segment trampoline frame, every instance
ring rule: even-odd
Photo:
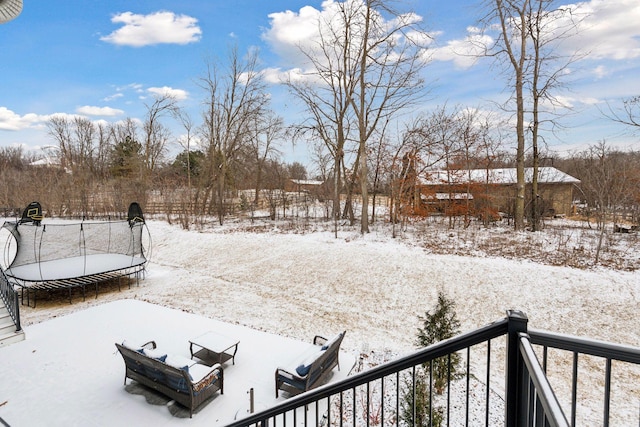
[[[20,288],[20,303],[24,305],[25,294],[27,301],[27,306],[31,306],[31,300],[33,300],[33,308],[36,308],[38,292],[44,290],[47,294],[53,291],[68,289],[69,294],[69,303],[72,304],[72,294],[75,289],[82,288],[83,301],[86,301],[86,288],[91,285],[95,286],[95,298],[97,299],[99,285],[117,279],[118,281],[118,290],[121,291],[121,279],[125,277],[129,278],[135,275],[136,285],[139,285],[140,276],[144,276],[145,271],[145,263],[140,265],[117,270],[72,278],[64,279],[33,281],[27,281],[8,275],[7,276],[14,285]],[[129,289],[131,288],[131,284],[129,280]]]
[[[22,264],[12,267],[13,261],[3,271],[14,289],[19,288],[21,304],[25,304],[25,295],[27,305],[36,307],[39,292],[49,292],[67,289],[69,293],[69,300],[71,304],[73,291],[82,288],[83,301],[86,300],[86,287],[95,286],[95,294],[97,299],[100,284],[117,280],[119,292],[121,288],[121,279],[125,276],[131,289],[131,276],[135,277],[136,284],[139,285],[140,276],[144,276],[149,258],[142,252],[125,253],[121,252],[110,252],[107,245],[107,252],[102,252],[87,254],[86,245],[84,239],[84,220],[78,224],[81,238],[78,251],[81,255],[72,257],[52,259],[40,261],[39,246],[35,262]],[[129,212],[130,219],[121,222],[128,223],[128,228],[132,229],[135,224],[146,227],[139,205],[135,202],[130,205]],[[9,231],[18,242],[16,234],[21,222],[12,222],[6,221],[2,228],[9,225]],[[42,228],[42,234],[46,226],[40,224],[40,219],[27,226]],[[109,242],[111,242],[111,226],[109,225]],[[9,247],[7,240],[6,252]],[[37,232],[32,236],[37,237]]]

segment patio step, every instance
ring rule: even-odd
[[[25,335],[23,330],[16,332],[16,327],[6,308],[2,305],[0,305],[0,347],[24,340],[25,339]]]

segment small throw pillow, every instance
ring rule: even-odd
[[[311,365],[300,365],[296,368],[296,372],[301,376],[306,376],[308,373],[310,369]]]
[[[167,354],[156,349],[146,349],[146,348],[142,350],[142,353],[148,357],[158,360],[162,362],[166,362]]]
[[[324,344],[321,349],[323,350],[327,350],[330,347],[340,338],[340,334],[338,334]]]

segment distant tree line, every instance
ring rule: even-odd
[[[318,197],[328,201],[326,217],[336,225],[340,219],[359,226],[363,234],[377,217],[377,197],[388,196],[388,219],[398,224],[414,215],[423,215],[405,201],[421,197],[415,191],[415,180],[429,169],[460,170],[517,167],[518,179],[513,211],[515,229],[522,229],[527,219],[531,230],[539,229],[536,173],[530,194],[525,196],[524,167],[536,168],[548,161],[541,133],[545,125],[554,128],[559,114],[553,97],[567,66],[577,58],[557,55],[559,43],[577,32],[577,22],[571,9],[557,8],[549,0],[485,1],[484,31],[498,31],[492,46],[478,45],[478,56],[493,56],[504,71],[505,87],[513,94],[499,110],[513,114],[517,123],[502,122],[500,112],[488,113],[487,107],[441,105],[428,111],[420,110],[429,88],[424,78],[429,59],[430,36],[413,13],[402,13],[392,7],[392,1],[356,1],[334,2],[317,24],[315,43],[299,43],[299,52],[306,60],[307,69],[290,72],[282,82],[306,113],[300,122],[287,124],[274,108],[257,51],[242,54],[232,48],[223,60],[207,60],[205,73],[197,78],[203,103],[198,118],[191,117],[169,93],[155,96],[145,106],[144,116],[111,123],[92,121],[81,116],[52,116],[47,127],[56,152],[50,162],[34,166],[34,156],[17,148],[0,149],[1,208],[21,207],[37,198],[52,214],[84,216],[124,212],[129,201],[138,201],[143,207],[161,209],[170,221],[176,218],[185,228],[205,217],[215,217],[219,225],[240,209],[253,212],[265,198],[272,218],[277,207],[288,203],[283,194],[288,179],[316,179],[325,183]],[[616,214],[638,219],[638,152],[614,150],[604,142],[595,142],[589,149],[555,160],[553,165],[581,180],[580,197],[599,226]],[[281,152],[284,141],[307,145],[314,168],[311,174],[300,163],[286,164]],[[626,100],[623,111],[608,111],[612,119],[635,130],[638,126],[638,97]],[[467,227],[473,213],[469,203],[450,213],[450,227],[459,216]],[[179,138],[172,134],[170,123],[182,127]],[[176,157],[169,158],[170,147],[181,147]]]
[[[40,201],[50,215],[85,217],[123,214],[131,201],[137,201],[172,219],[177,218],[185,227],[203,217],[216,217],[220,223],[229,215],[258,209],[258,193],[262,193],[270,210],[274,213],[279,205],[287,202],[280,198],[289,179],[309,179],[307,169],[300,163],[285,164],[278,155],[260,156],[259,145],[247,145],[233,154],[224,176],[224,189],[217,187],[219,156],[200,148],[181,151],[172,159],[161,158],[147,162],[139,127],[133,119],[110,125],[95,124],[85,119],[53,118],[50,124],[65,146],[48,164],[22,148],[0,147],[0,215],[15,212],[34,200]],[[515,159],[512,154],[500,149],[495,132],[486,127],[469,127],[470,112],[454,109],[449,112],[442,108],[412,123],[397,146],[384,145],[383,153],[371,156],[368,183],[372,198],[383,196],[389,201],[389,220],[396,222],[430,213],[410,210],[398,202],[410,189],[408,173],[424,175],[429,167],[458,171],[514,167]],[[640,151],[622,151],[600,142],[562,158],[543,156],[542,165],[556,167],[582,181],[574,193],[576,212],[602,230],[606,222],[640,224]],[[326,183],[313,197],[325,201],[332,201],[331,168],[314,177]],[[449,222],[477,215],[477,206],[464,209],[464,205],[449,216]],[[344,185],[340,190],[344,201],[348,189]],[[238,195],[241,190],[251,190],[250,196]],[[330,208],[324,218],[332,219]],[[533,161],[529,157],[525,163],[529,167]]]

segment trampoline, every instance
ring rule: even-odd
[[[144,272],[150,249],[143,246],[144,229],[148,232],[141,209],[137,203],[131,203],[126,220],[84,221],[77,222],[63,221],[44,223],[41,208],[35,201],[26,208],[21,219],[16,221],[6,221],[1,228],[7,236],[2,263],[4,273],[15,286],[20,288],[22,301],[35,307],[39,291],[68,290],[70,303],[73,289],[80,288],[85,299],[87,286],[95,286],[96,299],[98,295],[98,286],[102,283],[117,280],[120,289],[121,279],[135,277],[136,283]]]

